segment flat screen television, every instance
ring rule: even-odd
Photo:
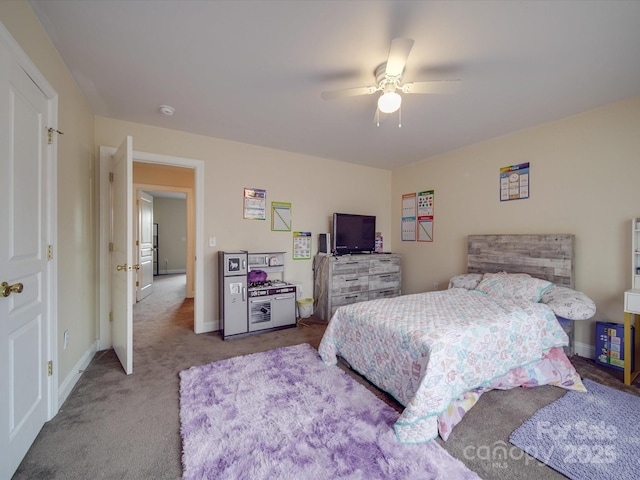
[[[375,248],[376,217],[371,215],[345,214],[343,213],[333,213],[333,250],[334,254],[339,255],[354,253],[374,252]]]

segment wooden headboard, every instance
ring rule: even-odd
[[[574,235],[564,234],[548,234],[530,235],[468,235],[467,266],[467,273],[494,273],[498,272],[519,273],[526,273],[534,277],[545,279],[556,284],[574,288]]]

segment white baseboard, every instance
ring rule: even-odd
[[[200,330],[196,330],[195,333],[197,334],[210,332],[220,330],[220,323],[217,319],[213,321],[209,321],[204,323],[203,328]]]
[[[582,357],[586,358],[595,359],[595,346],[579,342],[574,342],[574,350],[576,354]]]
[[[97,340],[91,346],[84,354],[73,368],[69,374],[59,386],[58,389],[58,409],[60,409],[78,381],[82,373],[88,365],[97,351]]]

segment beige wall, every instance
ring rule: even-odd
[[[217,251],[242,249],[255,252],[272,251],[286,251],[286,277],[289,281],[302,283],[305,297],[313,294],[311,260],[292,260],[292,232],[271,232],[269,212],[265,221],[243,220],[242,199],[244,188],[259,188],[267,190],[267,201],[292,202],[292,231],[309,231],[313,233],[313,251],[317,250],[317,233],[330,231],[331,214],[336,211],[377,215],[378,229],[385,236],[385,248],[392,249],[391,234],[391,171],[352,165],[341,162],[260,147],[101,117],[95,117],[96,153],[100,146],[118,146],[127,135],[133,136],[134,150],[144,152],[203,160],[205,177],[203,238],[195,239],[204,246],[204,321],[218,320],[217,301]],[[217,247],[209,247],[208,239],[216,236]]]
[[[58,94],[58,129],[65,134],[58,137],[57,167],[57,206],[58,214],[56,254],[57,258],[58,306],[57,310],[58,384],[78,374],[74,367],[93,345],[97,337],[97,321],[95,295],[96,274],[96,255],[93,210],[93,187],[94,117],[85,99],[26,1],[4,0],[0,2],[0,20]],[[68,348],[64,350],[62,344],[64,330],[69,330],[70,338]]]
[[[415,165],[394,171],[392,183],[393,226],[400,223],[402,193],[435,189],[434,243],[400,242],[399,228],[393,228],[394,250],[403,254],[404,293],[432,290],[435,281],[444,289],[452,275],[466,271],[466,236],[470,234],[513,233],[567,233],[576,235],[576,288],[585,292],[597,303],[598,311],[592,322],[579,322],[576,332],[576,342],[594,345],[594,320],[623,322],[623,292],[631,286],[631,219],[640,215],[640,98],[635,98],[436,157]],[[505,202],[499,202],[499,168],[530,161],[530,199]]]
[[[158,247],[159,271],[161,275],[167,272],[174,273],[178,273],[178,271],[186,272],[186,263],[187,247],[186,243],[187,227],[187,210],[186,199],[154,197],[153,206],[154,223],[158,223]]]

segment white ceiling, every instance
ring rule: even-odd
[[[150,1],[29,0],[32,7],[97,115],[392,170],[443,153],[640,94],[640,1],[269,1]],[[373,70],[387,58],[390,42],[397,36],[416,40],[407,62],[403,82],[458,78],[463,81],[456,95],[404,95],[401,129],[394,114],[378,127],[373,122],[377,96],[370,95],[325,101],[319,97],[322,91],[375,84]],[[175,115],[167,118],[159,113],[161,103],[175,107]]]

